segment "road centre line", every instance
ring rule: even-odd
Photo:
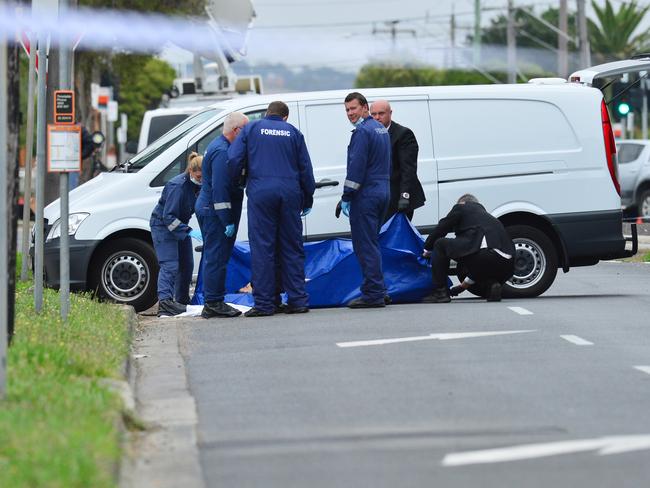
[[[574,335],[560,335],[561,338],[569,342],[579,346],[586,346],[593,345],[595,344],[578,336]]]
[[[650,366],[635,366],[634,368],[640,371],[650,375]]]
[[[510,310],[520,315],[533,315],[533,312],[530,311],[522,307],[508,307]]]
[[[535,332],[537,330],[511,330],[507,331],[495,331],[477,332],[455,333],[446,333],[432,334],[424,336],[418,336],[360,341],[343,342],[335,343],[340,348],[345,348],[371,346],[376,346],[397,343],[430,340],[449,340],[470,338],[491,336],[515,334],[531,332]]]

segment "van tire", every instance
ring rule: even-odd
[[[509,298],[529,298],[538,296],[545,292],[552,284],[556,276],[558,267],[558,256],[556,248],[550,238],[542,231],[535,227],[524,225],[513,225],[506,228],[515,245],[515,269],[514,276],[506,282],[503,288],[503,296]]]
[[[145,311],[157,302],[157,292],[158,264],[156,255],[152,245],[145,241],[135,238],[119,238],[107,242],[99,249],[92,262],[89,277],[89,285],[101,299],[133,306],[137,312]]]
[[[638,201],[637,209],[639,217],[650,217],[650,189],[645,189],[642,193]]]

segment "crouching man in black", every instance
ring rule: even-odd
[[[502,285],[513,275],[515,249],[512,241],[501,222],[486,211],[474,195],[464,194],[446,217],[440,220],[438,226],[425,242],[423,256],[431,258],[434,288],[433,293],[422,300],[427,303],[446,303],[451,301],[450,295],[455,296],[475,284],[484,289],[488,301],[500,301]],[[460,285],[447,290],[446,283],[451,258],[457,261],[460,269],[466,271],[467,276]],[[455,232],[456,238],[444,238],[450,232]]]

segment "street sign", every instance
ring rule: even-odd
[[[116,122],[118,119],[118,102],[112,100],[108,102],[107,107],[107,118],[109,122]]]
[[[54,121],[55,125],[61,124],[66,125],[70,125],[75,123],[75,109],[74,90],[56,90],[54,93]]]
[[[48,152],[48,172],[68,172],[81,170],[81,127],[78,125],[58,125],[48,124],[47,130]]]

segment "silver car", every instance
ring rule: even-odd
[[[624,207],[630,209],[635,209],[640,217],[650,217],[650,140],[626,140],[617,142],[619,180],[621,188],[621,202]]]

